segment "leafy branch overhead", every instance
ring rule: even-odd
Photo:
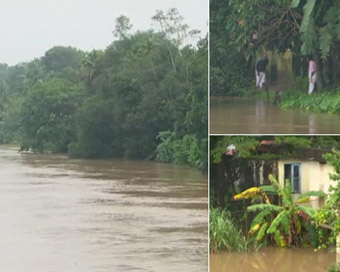
[[[257,49],[263,46],[270,49],[277,49],[282,52],[289,48],[295,51],[299,49],[303,55],[311,54],[313,50],[320,49],[324,57],[328,56],[333,41],[339,39],[340,29],[340,5],[339,1],[325,1],[309,0],[305,1],[295,0],[284,0],[234,1],[230,0],[228,4],[234,12],[231,16],[234,22],[226,26],[229,32],[235,33],[234,42],[240,45],[240,50],[246,45],[250,43],[255,34],[256,36],[255,44]]]

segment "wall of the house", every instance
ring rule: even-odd
[[[284,164],[299,163],[301,164],[301,194],[310,191],[322,191],[326,193],[329,193],[329,188],[332,183],[329,177],[329,173],[334,173],[333,169],[330,165],[326,164],[322,164],[318,162],[314,161],[289,160],[288,160],[280,160],[278,163],[278,173],[279,181],[282,186],[284,185]],[[319,207],[324,203],[316,197],[311,197],[310,205],[315,208]],[[298,198],[299,194],[294,194],[293,196],[294,200]]]
[[[240,177],[237,184],[240,191],[242,191],[251,187],[256,187],[264,185],[269,185],[270,183],[268,178],[269,174],[277,175],[278,170],[277,169],[277,161],[265,160],[246,160],[246,164],[242,170]]]

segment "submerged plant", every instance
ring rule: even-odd
[[[292,189],[289,181],[282,187],[272,174],[268,176],[272,184],[271,186],[253,187],[233,197],[234,200],[246,199],[251,198],[261,197],[265,203],[259,204],[255,204],[248,206],[247,211],[257,213],[252,221],[248,235],[254,236],[256,242],[271,241],[275,242],[277,246],[284,247],[299,246],[304,242],[305,234],[308,233],[309,239],[309,243],[315,247],[317,246],[317,236],[314,227],[310,221],[316,210],[312,208],[301,204],[309,202],[309,197],[312,196],[324,197],[326,194],[320,191],[311,191],[300,195],[296,202],[292,197]],[[272,204],[268,196],[270,194],[279,196],[279,205]]]
[[[330,268],[329,267],[327,271],[330,272],[340,272],[340,264],[338,263],[333,263],[335,264],[332,264]]]

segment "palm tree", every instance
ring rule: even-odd
[[[88,87],[90,90],[92,87],[92,83],[96,74],[97,72],[98,74],[99,65],[99,61],[104,54],[103,51],[98,50],[94,50],[89,53],[88,52],[82,60],[82,63],[81,68],[83,76]]]
[[[315,230],[311,223],[311,219],[314,213],[316,212],[314,208],[301,204],[309,202],[309,196],[325,197],[326,193],[319,191],[311,191],[300,195],[296,201],[293,201],[290,182],[287,182],[283,188],[275,178],[273,175],[268,175],[272,185],[266,186],[255,187],[248,189],[241,193],[234,196],[233,200],[248,199],[252,199],[260,197],[265,201],[261,204],[255,204],[248,206],[247,211],[252,212],[257,212],[250,226],[249,235],[256,235],[254,239],[258,242],[265,240],[274,241],[278,246],[283,247],[299,246],[303,242],[305,237],[304,234],[308,231],[309,243],[310,244],[316,247],[317,240]],[[279,205],[272,204],[268,195],[277,195],[279,198]]]

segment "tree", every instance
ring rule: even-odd
[[[20,128],[22,136],[21,150],[31,149],[39,152],[50,151],[56,153],[64,153],[68,151],[68,145],[75,140],[75,129],[74,114],[81,101],[81,89],[76,85],[64,79],[54,79],[41,83],[37,83],[29,92],[22,104],[20,116]]]
[[[81,72],[83,76],[86,83],[88,89],[91,90],[92,88],[92,84],[95,77],[99,72],[100,66],[100,64],[99,64],[102,59],[104,55],[104,52],[100,50],[94,50],[89,53],[85,54],[84,58],[82,59],[81,68]]]
[[[166,45],[169,53],[174,72],[177,72],[176,63],[176,59],[170,43],[174,43],[177,48],[181,46],[185,39],[190,36],[194,36],[200,33],[198,30],[189,30],[189,26],[183,23],[184,18],[181,16],[176,8],[172,8],[165,12],[161,10],[157,10],[155,15],[152,18],[155,22],[159,24],[162,34],[166,37],[165,42],[166,40]]]
[[[94,50],[90,52],[83,52],[75,48],[56,46],[47,51],[43,57],[14,67],[0,66],[0,92],[4,94],[4,107],[0,114],[0,141],[8,139],[10,134],[19,135],[22,149],[29,149],[39,152],[68,152],[71,156],[91,158],[116,157],[155,159],[157,150],[162,141],[159,135],[168,131],[176,144],[176,158],[170,162],[187,163],[196,167],[207,168],[207,75],[208,44],[207,39],[201,39],[197,46],[180,44],[184,38],[174,34],[181,31],[182,18],[175,9],[168,13],[167,23],[177,29],[173,34],[155,30],[131,32],[131,25],[128,18],[124,16],[117,17],[115,33],[119,39],[115,40],[104,50]],[[171,60],[171,55],[176,63],[176,72]],[[19,128],[13,124],[21,124]]]
[[[323,81],[329,85],[336,84],[339,80],[340,66],[339,57],[339,35],[340,31],[339,18],[339,1],[304,0],[263,0],[253,1],[211,0],[211,38],[212,80],[213,92],[220,93],[229,93],[238,88],[247,87],[244,83],[247,72],[257,52],[266,49],[282,52],[288,49],[293,53],[293,67],[295,74],[300,75],[304,63],[300,60],[304,56],[312,54],[316,63],[319,74],[318,83],[320,90]]]
[[[332,150],[334,152],[323,155],[327,161],[334,169],[334,173],[329,174],[331,180],[332,180],[336,183],[331,186],[330,185],[328,198],[326,204],[315,214],[314,218],[319,229],[319,239],[321,243],[321,247],[325,247],[329,245],[335,244],[337,238],[340,233],[340,216],[339,218],[340,203],[340,151],[336,150]],[[330,233],[325,227],[326,226],[331,229]]]
[[[324,197],[326,194],[320,191],[312,191],[299,195],[298,199],[294,202],[292,196],[292,190],[289,182],[286,182],[283,189],[274,176],[270,175],[269,178],[272,183],[272,186],[264,186],[251,188],[233,197],[234,200],[254,198],[259,195],[266,202],[262,204],[255,204],[248,206],[247,210],[250,212],[258,212],[252,221],[249,233],[251,235],[256,235],[256,241],[261,241],[264,239],[274,239],[277,245],[283,247],[300,246],[303,241],[303,229],[309,233],[310,242],[315,248],[317,245],[316,233],[311,224],[311,220],[316,211],[313,208],[299,204],[309,202],[309,196]],[[272,204],[267,194],[277,195],[280,198],[279,205]]]
[[[130,31],[134,25],[130,24],[130,19],[127,17],[123,15],[120,15],[116,20],[115,29],[113,32],[114,36],[119,38],[120,39],[124,39],[128,38],[128,31]]]
[[[80,80],[80,73],[81,61],[84,57],[85,53],[80,50],[71,47],[55,46],[46,52],[44,56],[41,59],[41,60],[45,74],[50,78],[57,77],[62,77],[66,79],[75,83]]]

